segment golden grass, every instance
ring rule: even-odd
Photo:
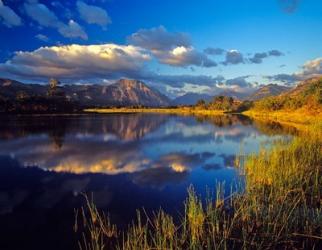
[[[100,113],[102,114],[107,113],[105,114],[112,113],[159,113],[170,114],[191,115],[196,114],[205,115],[209,115],[224,114],[224,111],[220,110],[201,109],[190,107],[183,107],[181,108],[105,108],[107,109],[101,108],[85,109],[84,112],[93,113]]]
[[[152,217],[142,216],[139,211],[136,220],[124,231],[116,231],[115,227],[100,213],[92,203],[88,202],[82,220],[86,222],[82,230],[84,239],[79,245],[84,249],[217,249],[321,249],[322,243],[322,195],[322,131],[320,125],[314,125],[302,132],[302,136],[296,137],[290,141],[281,140],[276,142],[270,149],[262,148],[258,154],[237,157],[236,166],[244,180],[240,184],[243,188],[243,192],[232,193],[225,199],[223,184],[218,183],[216,199],[208,199],[205,205],[191,187],[188,191],[188,197],[185,203],[185,211],[179,223],[174,223],[174,219],[161,210]]]
[[[311,113],[299,110],[297,111],[264,111],[249,110],[242,113],[245,115],[251,117],[255,119],[265,120],[272,121],[277,121],[281,123],[289,124],[306,125],[320,123],[322,122],[322,114],[321,112]]]

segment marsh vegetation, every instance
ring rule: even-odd
[[[161,210],[150,216],[143,210],[137,212],[137,218],[124,230],[118,230],[107,215],[97,209],[91,199],[87,198],[87,205],[76,213],[75,230],[82,232],[83,238],[79,243],[80,249],[278,249],[319,249],[322,245],[322,210],[321,206],[322,178],[321,174],[322,166],[322,144],[321,123],[310,127],[299,136],[289,140],[277,140],[271,148],[262,148],[259,153],[246,156],[242,154],[236,159],[236,167],[239,171],[240,177],[239,189],[227,196],[224,192],[223,183],[218,183],[215,196],[204,199],[197,194],[191,186],[188,191],[188,196],[184,204],[184,212],[178,220]]]

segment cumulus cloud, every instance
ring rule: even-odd
[[[300,72],[300,75],[307,76],[312,76],[321,75],[322,73],[322,58],[316,58],[316,59],[309,61],[308,61],[304,64],[302,68],[302,72]]]
[[[187,34],[183,33],[174,32],[172,33],[167,31],[162,25],[158,27],[149,29],[141,29],[135,33],[128,37],[128,43],[144,48],[148,50],[158,59],[160,63],[176,66],[180,66],[184,67],[189,66],[212,67],[217,66],[216,62],[207,57],[208,56],[204,53],[196,50],[192,45],[190,39]]]
[[[209,55],[223,55],[225,51],[225,50],[221,48],[217,48],[209,47],[205,49],[204,52],[205,53]]]
[[[3,0],[0,0],[0,21],[2,21],[6,26],[10,27],[14,26],[18,26],[22,25],[22,22],[20,17],[9,7],[4,5],[2,1]]]
[[[94,45],[80,45],[74,44],[72,45],[47,47],[43,47],[31,52],[16,52],[13,58],[0,65],[0,72],[21,78],[36,79],[47,79],[50,77],[55,77],[61,79],[87,79],[137,76],[137,72],[141,71],[144,62],[150,60],[150,56],[141,48],[129,45],[125,46],[112,44]]]
[[[87,40],[88,38],[87,34],[79,24],[73,20],[70,20],[68,24],[66,25],[61,25],[58,30],[64,37],[71,38],[78,38],[78,37],[84,40]]]
[[[251,75],[244,75],[246,76],[241,76],[225,80],[216,85],[218,88],[216,95],[217,94],[229,96],[240,99],[242,99],[246,97],[251,93],[253,93],[258,84],[257,82],[251,81],[248,79],[252,77]]]
[[[58,23],[60,22],[56,15],[51,11],[43,4],[36,2],[28,2],[24,4],[24,7],[27,15],[31,17],[34,21],[38,22],[41,25],[47,27],[57,27]]]
[[[31,17],[31,18],[42,26],[47,27],[53,28],[57,29],[60,34],[65,37],[70,38],[80,38],[86,40],[88,39],[87,34],[79,24],[73,20],[70,20],[68,24],[61,22],[55,14],[55,13],[48,9],[46,5],[42,4],[37,1],[30,1],[26,3],[25,2],[24,7],[27,15]]]
[[[237,50],[230,50],[226,52],[226,57],[224,62],[222,63],[225,65],[234,64],[234,65],[242,63],[244,63],[244,58],[242,54],[242,53]]]
[[[320,76],[322,75],[322,58],[317,58],[306,62],[302,67],[301,71],[291,74],[279,74],[271,76],[267,76],[266,78],[273,81],[280,82],[281,82],[288,85],[293,84],[299,81],[305,80],[313,77]]]
[[[257,64],[259,64],[263,62],[263,59],[268,57],[268,54],[264,52],[262,53],[255,53],[253,57],[249,58],[250,62]]]
[[[277,57],[285,55],[280,51],[278,50],[270,50],[268,53],[269,56],[277,56]]]
[[[250,87],[252,86],[250,82],[249,82],[245,80],[251,76],[246,75],[248,76],[242,76],[231,79],[226,80],[225,84],[228,85],[233,86],[246,87]]]
[[[256,53],[253,55],[254,56],[247,59],[252,63],[259,64],[263,62],[263,59],[270,57],[279,57],[283,55],[284,55],[281,51],[277,50],[271,50],[267,52],[262,52]]]
[[[169,52],[163,52],[156,55],[159,59],[161,63],[167,64],[175,66],[187,66],[191,65],[203,67],[212,67],[217,66],[217,63],[207,57],[205,54],[195,50],[193,47],[187,47],[181,46],[175,48]]]
[[[168,75],[158,74],[148,70],[144,63],[151,60],[151,54],[146,50],[137,46],[129,45],[104,44],[102,45],[81,45],[73,44],[73,45],[42,47],[34,51],[28,52],[18,51],[11,59],[0,65],[0,74],[5,77],[28,80],[41,81],[47,81],[51,76],[67,82],[77,82],[81,81],[92,82],[98,82],[107,79],[113,80],[123,77],[133,78],[145,81],[159,87],[162,86],[171,86],[179,88],[189,84],[203,86],[214,86],[225,79],[221,76],[191,75],[187,74],[177,75]]]
[[[173,49],[177,47],[190,47],[191,43],[190,39],[188,35],[184,33],[174,32],[172,33],[167,31],[165,27],[160,26],[155,28],[147,29],[141,29],[135,33],[128,37],[128,42],[132,44],[155,52],[162,51],[168,51]]]
[[[105,10],[99,7],[87,4],[82,1],[77,1],[77,8],[80,15],[83,20],[90,24],[95,24],[105,27],[109,24],[111,23],[111,19],[108,14]]]
[[[266,78],[272,81],[284,83],[284,84],[288,85],[292,84],[297,81],[302,80],[295,74],[289,74],[281,73],[283,74],[278,74],[271,76],[267,76]]]

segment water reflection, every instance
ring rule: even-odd
[[[45,244],[47,249],[72,249],[77,247],[75,236],[72,231],[74,208],[82,206],[83,200],[79,194],[83,192],[92,194],[99,208],[108,209],[114,222],[122,226],[134,218],[136,209],[144,207],[148,212],[162,207],[169,213],[176,215],[183,209],[182,202],[185,198],[187,188],[191,183],[201,195],[206,193],[206,187],[214,188],[216,181],[226,181],[227,193],[236,175],[234,164],[235,157],[240,151],[242,146],[245,153],[256,152],[262,143],[268,143],[277,138],[296,133],[294,128],[283,126],[277,123],[260,123],[243,116],[215,116],[185,117],[172,115],[142,114],[130,114],[126,115],[101,115],[62,117],[56,116],[40,117],[1,117],[0,124],[0,233],[5,240],[0,240],[0,249],[12,248],[39,249]],[[15,236],[19,234],[20,242],[15,241]]]
[[[234,157],[240,149],[241,143],[246,145],[246,151],[253,152],[266,137],[263,132],[271,135],[284,133],[283,127],[279,124],[254,123],[251,119],[241,116],[213,116],[187,117],[160,115],[129,114],[129,115],[88,116],[72,117],[8,117],[0,122],[0,154],[12,156],[23,166],[37,166],[43,169],[59,172],[82,173],[97,173],[114,174],[143,172],[153,176],[153,172],[167,174],[190,172],[193,168],[200,167],[207,170],[233,166]],[[148,183],[145,178],[136,176],[136,180],[143,180]],[[166,172],[159,168],[167,168]],[[294,131],[289,128],[286,132]]]

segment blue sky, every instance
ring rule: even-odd
[[[188,91],[203,92],[215,94],[225,89],[241,92],[249,92],[260,85],[269,83],[294,84],[298,81],[312,76],[322,74],[322,2],[318,0],[269,0],[265,1],[245,0],[162,1],[122,0],[39,1],[0,0],[0,77],[6,77],[29,82],[47,82],[49,77],[55,77],[66,83],[109,83],[119,78],[124,77],[140,79],[157,88],[170,96],[182,95]]]

